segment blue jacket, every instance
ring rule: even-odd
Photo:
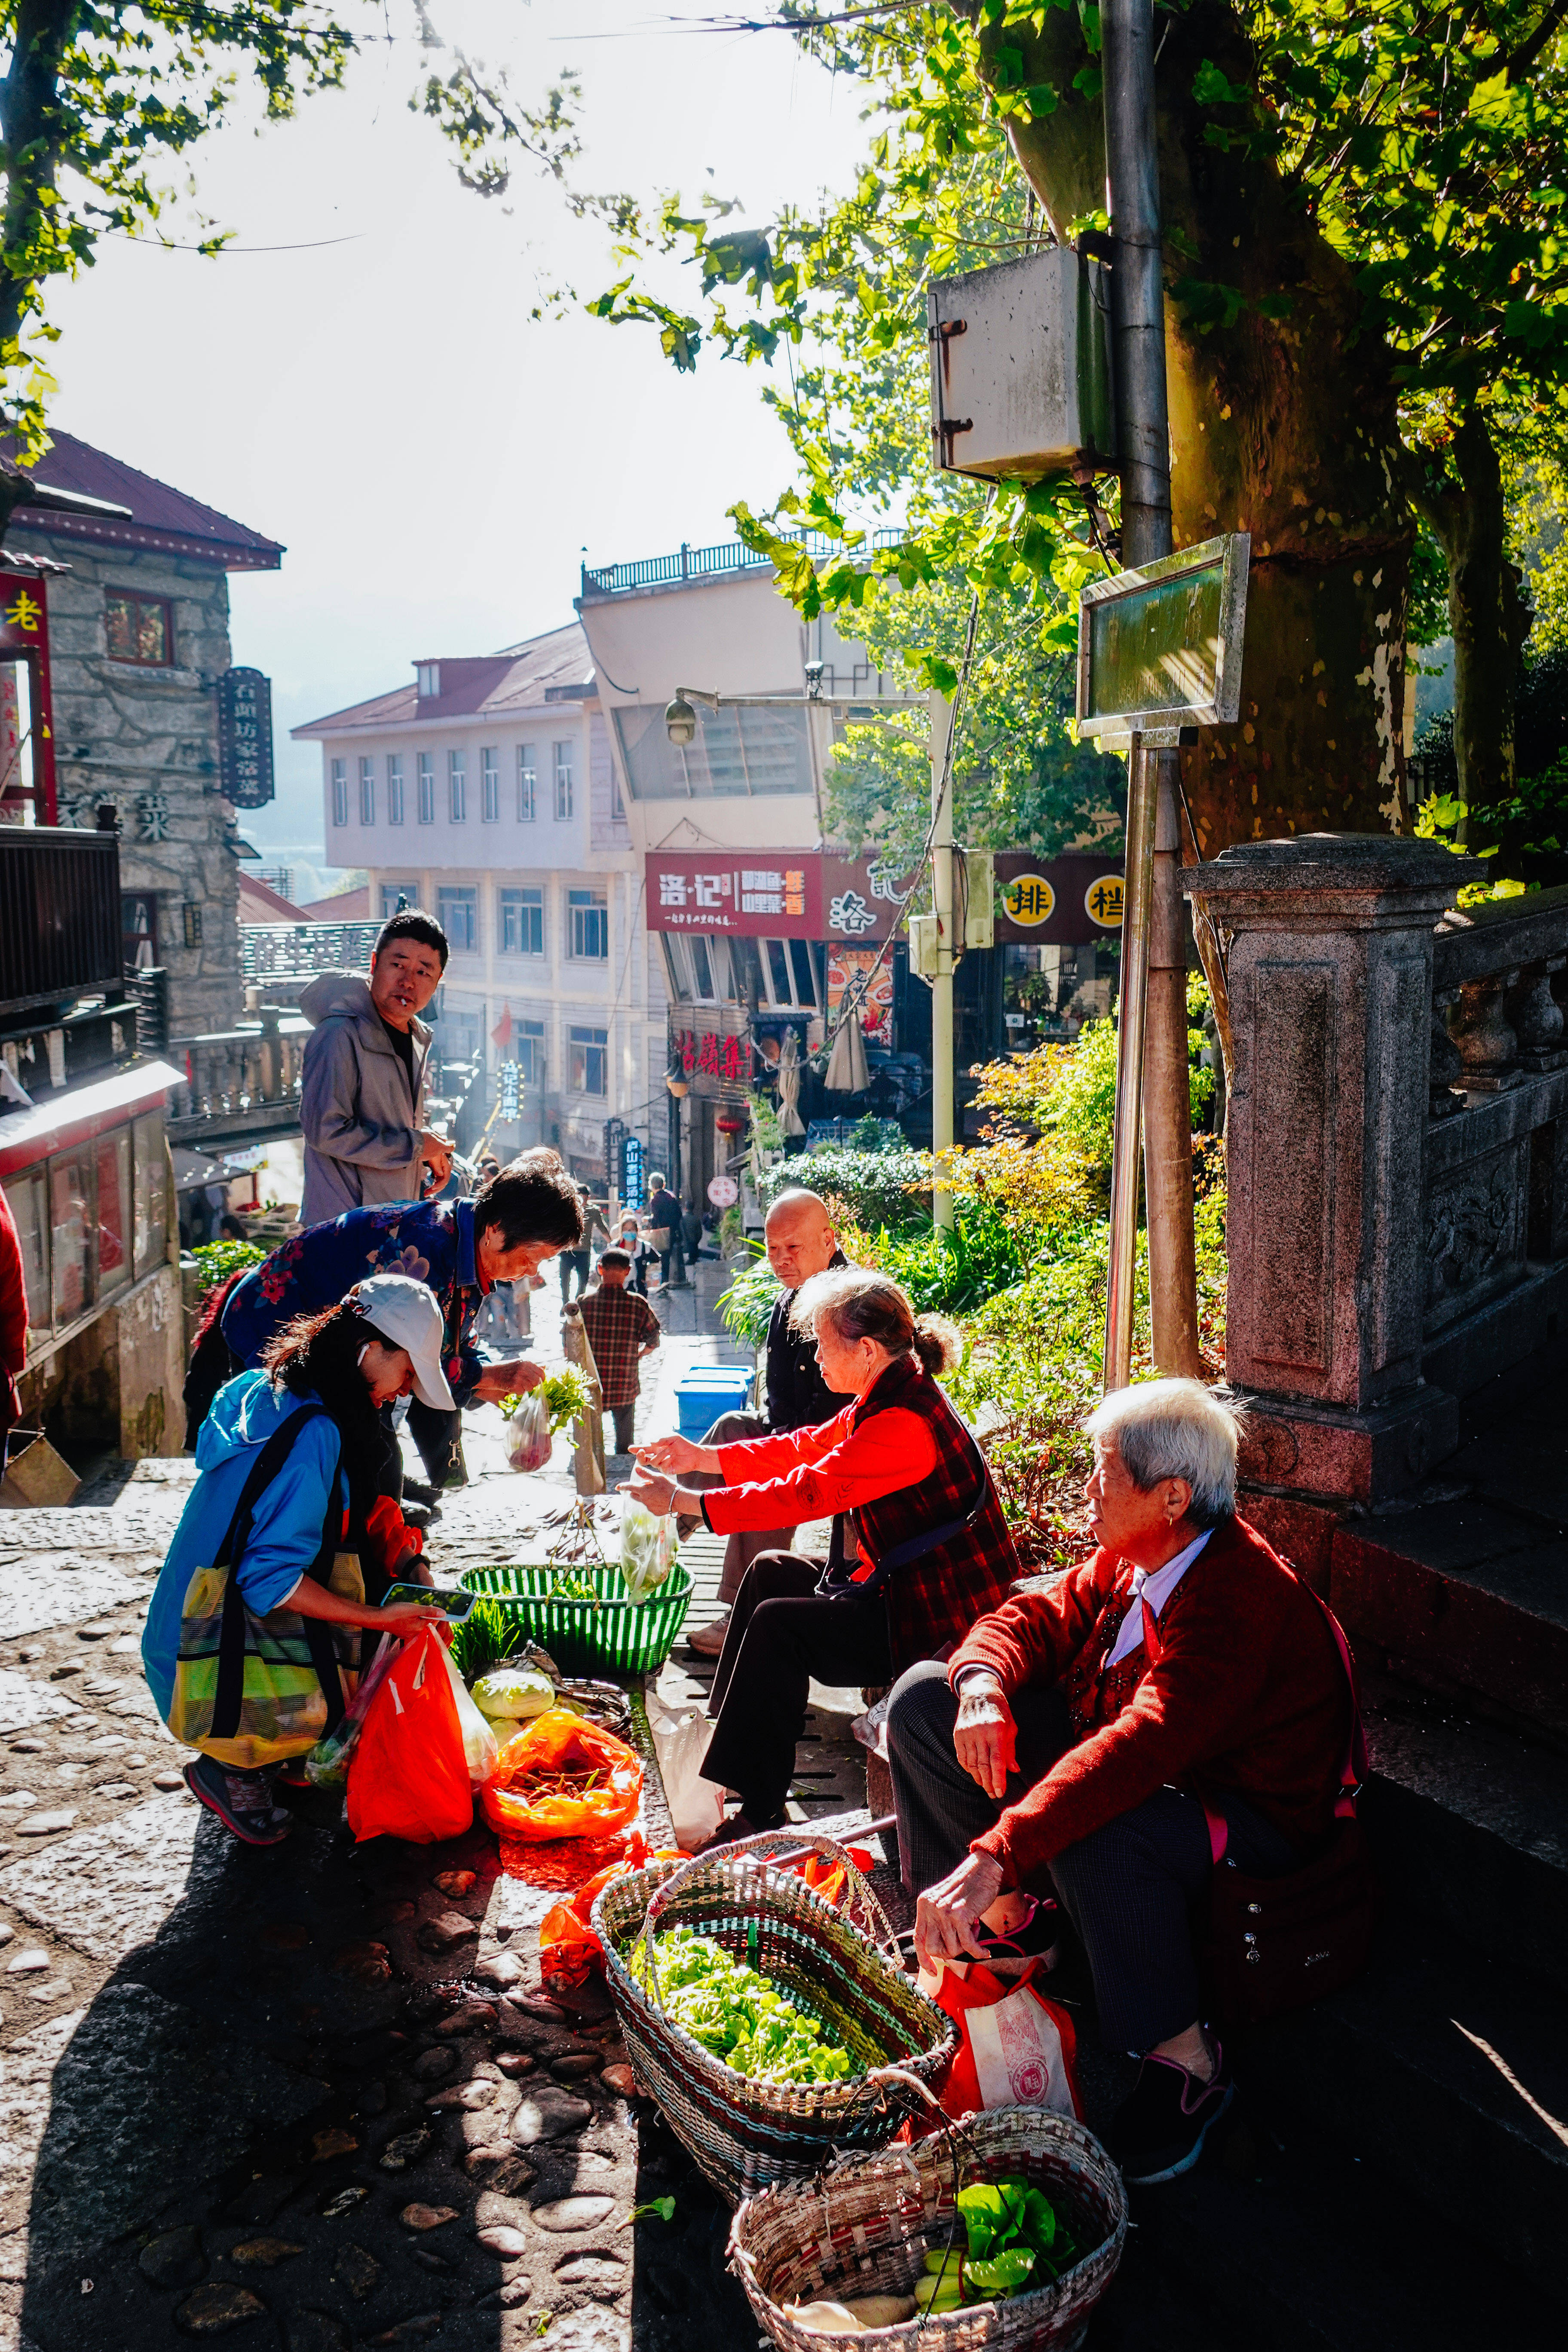
[[[268,1439],[310,1400],[274,1389],[263,1371],[245,1371],[221,1388],[197,1435],[195,1459],[199,1475],[180,1518],[152,1600],[142,1643],[143,1672],[161,1715],[166,1716],[172,1695],[184,1597],[195,1569],[210,1566],[233,1518],[245,1481]],[[321,1554],[331,1489],[336,1484],[341,1453],[339,1430],[330,1417],[320,1412],[300,1435],[281,1469],[255,1504],[248,1543],[236,1571],[247,1605],[263,1616],[284,1602]]]
[[[444,1312],[443,1366],[457,1404],[467,1405],[489,1358],[472,1341],[472,1325],[488,1289],[478,1274],[473,1202],[458,1200],[404,1203],[349,1211],[331,1222],[313,1226],[283,1244],[235,1286],[222,1315],[222,1335],[236,1356],[250,1366],[258,1363],[262,1348],[280,1328],[300,1315],[318,1313],[337,1303],[359,1281],[379,1272],[402,1274],[428,1285]]]

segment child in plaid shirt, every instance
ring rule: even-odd
[[[605,1407],[613,1414],[616,1451],[626,1454],[633,1446],[636,1402],[640,1390],[640,1358],[659,1347],[661,1327],[647,1300],[626,1288],[632,1261],[626,1250],[613,1246],[605,1250],[599,1263],[599,1281],[568,1312],[580,1314],[598,1371]]]

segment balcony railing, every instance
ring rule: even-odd
[[[247,984],[273,978],[297,978],[326,971],[365,971],[382,924],[375,921],[259,925],[247,924],[240,927],[242,975]]]
[[[692,547],[685,543],[673,554],[599,568],[581,567],[581,596],[587,601],[641,587],[694,580],[770,566],[772,559],[755,551],[738,540],[706,547]],[[842,543],[814,533],[801,534],[802,542],[815,560],[843,553]],[[864,547],[880,549],[900,545],[903,533],[886,529],[868,536]]]
[[[297,1013],[262,1006],[255,1024],[247,1023],[230,1031],[171,1040],[168,1058],[185,1072],[184,1083],[170,1090],[169,1129],[172,1140],[197,1145],[285,1129],[297,1123],[304,1046],[310,1034],[310,1024]]]
[[[123,982],[118,839],[112,833],[0,824],[0,1017],[106,990],[119,993]]]

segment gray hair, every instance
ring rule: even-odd
[[[1186,1517],[1195,1528],[1209,1528],[1235,1514],[1238,1443],[1245,1424],[1242,1408],[1230,1395],[1191,1378],[1164,1378],[1121,1389],[1107,1395],[1082,1425],[1091,1438],[1114,1439],[1124,1467],[1139,1490],[1146,1493],[1164,1479],[1180,1478],[1189,1485],[1192,1498]]]

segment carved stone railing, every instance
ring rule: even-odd
[[[1458,1397],[1542,1343],[1568,1299],[1568,1051],[1561,999],[1568,946],[1568,889],[1462,912],[1451,904],[1458,887],[1481,869],[1430,843],[1324,835],[1238,845],[1183,878],[1218,925],[1226,956],[1235,1064],[1227,1124],[1227,1372],[1255,1401],[1250,1475],[1282,1489],[1373,1502],[1415,1484],[1458,1443]]]
[[[284,1129],[297,1122],[304,1046],[311,1026],[300,1013],[282,1008],[257,1005],[247,1008],[256,1015],[234,1029],[170,1041],[169,1058],[186,1072],[184,1083],[171,1091],[169,1129],[172,1139],[195,1146]]]

